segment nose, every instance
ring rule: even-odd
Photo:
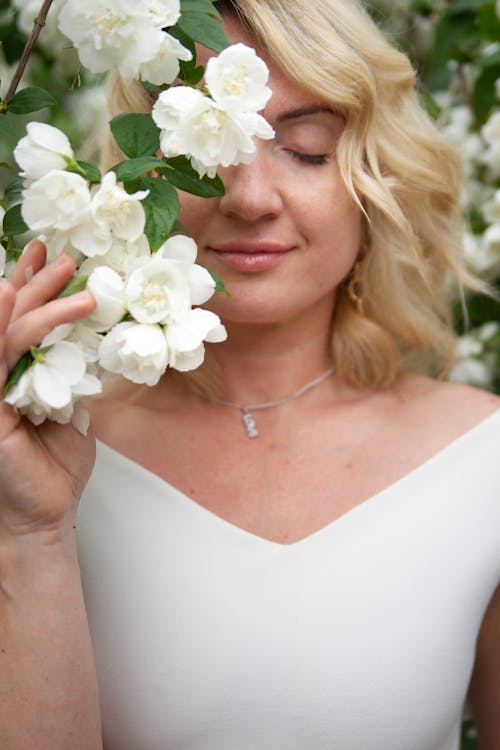
[[[239,165],[220,170],[220,175],[224,183],[226,191],[224,196],[220,200],[219,208],[222,214],[249,222],[255,222],[261,220],[269,220],[278,217],[283,207],[280,186],[271,162],[271,157],[266,153],[265,144],[258,144],[256,157],[251,163]]]

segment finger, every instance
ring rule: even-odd
[[[30,278],[42,268],[43,268],[46,262],[46,251],[45,246],[40,240],[33,240],[27,246],[23,254],[17,262],[9,276],[10,283],[18,290],[25,285]]]
[[[13,320],[36,308],[40,307],[53,298],[62,290],[74,273],[76,265],[74,258],[65,252],[54,261],[37,272],[30,281],[19,289],[13,313]]]
[[[0,281],[0,336],[1,338],[6,331],[10,321],[16,298],[15,290],[10,282],[11,281]]]
[[[8,373],[8,368],[5,360],[6,344],[6,332],[15,302],[15,290],[9,282],[4,281],[0,283],[0,395],[6,381]]]
[[[9,371],[31,346],[38,346],[44,337],[55,327],[64,323],[72,323],[89,315],[95,307],[95,299],[89,291],[84,291],[69,297],[50,301],[43,307],[32,310],[11,324],[8,330],[8,342],[5,355],[7,366]]]

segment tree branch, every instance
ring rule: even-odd
[[[45,23],[47,15],[53,0],[44,0],[43,4],[38,14],[34,21],[33,29],[28,39],[8,90],[3,102],[4,108],[14,95],[23,75],[28,61],[34,46]]]

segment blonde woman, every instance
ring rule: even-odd
[[[94,438],[51,423],[35,430],[2,403],[0,434],[2,681],[0,733],[4,750],[245,750],[457,750],[466,695],[475,714],[482,750],[500,747],[500,495],[496,457],[500,426],[499,402],[496,396],[438,380],[450,361],[452,341],[446,293],[451,275],[460,284],[472,284],[460,263],[459,162],[416,104],[413,73],[406,58],[387,45],[362,8],[352,1],[233,0],[219,4],[230,40],[253,45],[268,64],[273,95],[264,113],[276,132],[275,140],[259,143],[256,161],[221,171],[227,194],[209,200],[183,194],[181,221],[199,244],[199,260],[223,277],[232,297],[218,295],[212,306],[225,322],[230,337],[213,351],[197,379],[167,375],[155,388],[117,388],[93,404],[93,424],[98,440],[94,472]],[[49,302],[73,272],[69,256],[43,269],[44,248],[36,242],[0,290],[3,377],[22,352],[58,323],[82,318],[94,307],[90,293]],[[152,107],[139,83],[127,88],[115,79],[110,98],[120,110]],[[28,284],[23,273],[29,264],[36,272]]]

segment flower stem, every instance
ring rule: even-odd
[[[32,31],[28,39],[8,90],[3,102],[5,106],[14,95],[23,75],[28,61],[34,46],[45,23],[47,15],[53,0],[44,0],[41,8],[34,22]]]

